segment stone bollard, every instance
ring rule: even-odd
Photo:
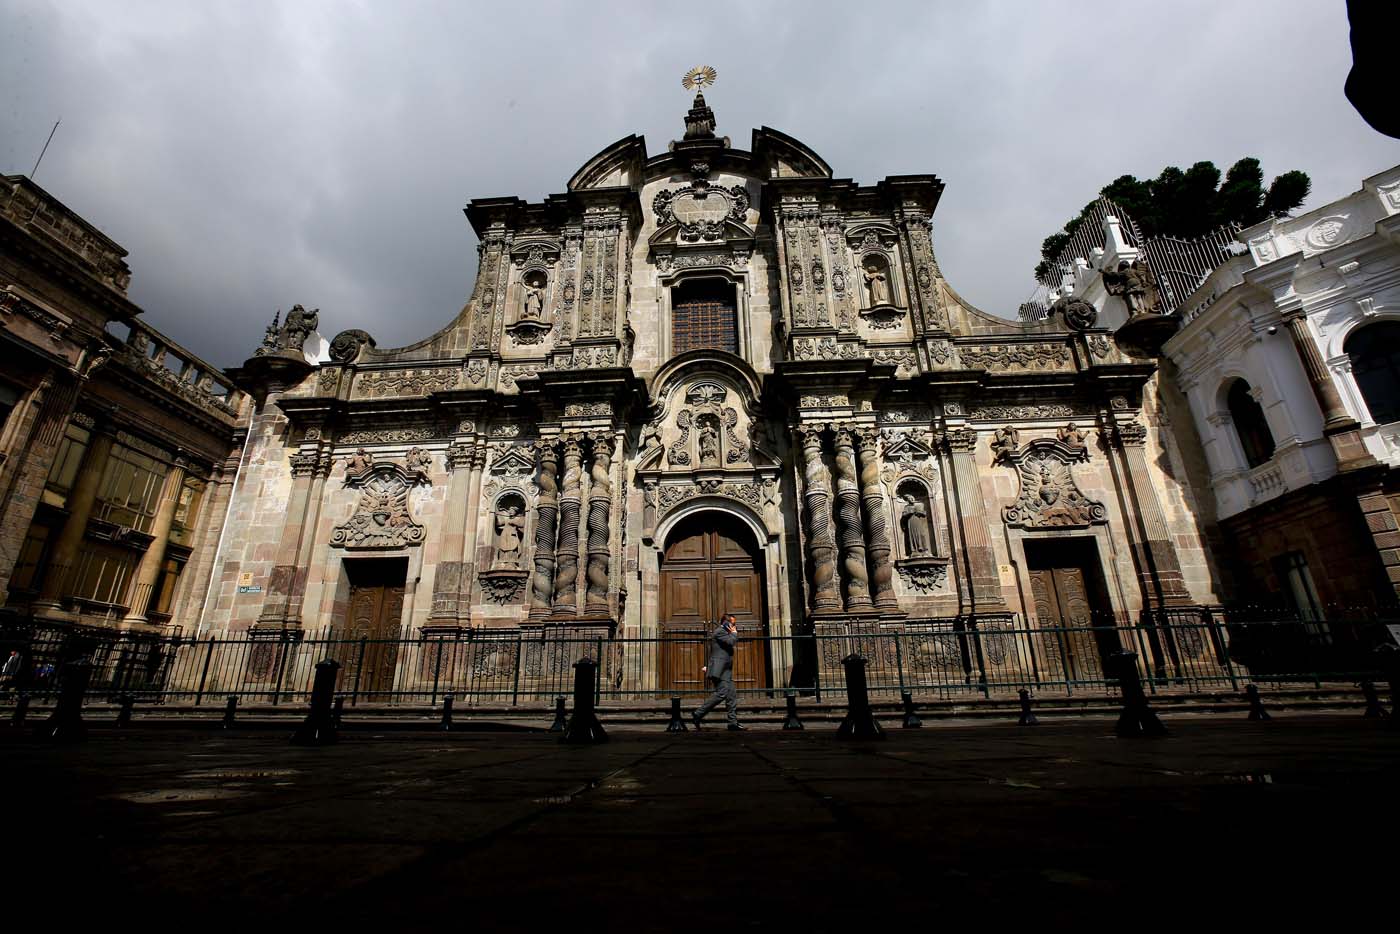
[[[563,732],[567,729],[566,702],[564,696],[557,696],[554,711],[555,715],[554,720],[548,730],[548,732]]]
[[[1386,676],[1391,696],[1392,707],[1388,725],[1390,730],[1400,731],[1400,648],[1393,644],[1386,644],[1377,648],[1375,652],[1380,664],[1380,669]]]
[[[1248,684],[1244,690],[1250,707],[1248,719],[1254,721],[1267,721],[1271,719],[1270,714],[1264,708],[1258,687],[1253,684]]]
[[[340,667],[339,663],[331,659],[326,659],[316,665],[310,704],[310,711],[300,727],[293,734],[290,742],[300,745],[324,745],[337,742],[338,736],[332,717],[332,708],[336,677]]]
[[[560,740],[567,743],[583,744],[602,743],[607,741],[607,735],[596,715],[594,704],[597,662],[585,656],[573,665],[575,673],[573,699],[574,703],[573,714]]]
[[[1373,682],[1367,680],[1361,682],[1360,686],[1366,705],[1363,718],[1387,718],[1387,713],[1380,700]]]
[[[673,695],[670,698],[670,720],[666,728],[666,732],[674,733],[677,732],[686,732],[687,728],[683,720],[681,709],[681,697]]]
[[[118,728],[128,727],[131,723],[135,699],[131,694],[124,694],[118,697],[119,709],[115,723]]]
[[[335,696],[333,707],[332,716],[332,721],[334,728],[338,731],[341,726],[346,698],[344,694]]]
[[[855,739],[884,739],[884,732],[874,718],[870,707],[866,675],[867,658],[857,653],[853,653],[842,660],[846,678],[848,705],[848,712],[837,730],[838,738]]]
[[[38,730],[39,737],[51,741],[79,741],[85,738],[86,730],[80,713],[92,671],[91,663],[84,659],[71,661],[64,665],[57,703],[54,711]]]
[[[221,724],[221,728],[227,730],[235,727],[236,720],[235,716],[239,698],[235,695],[228,695]]]
[[[786,716],[782,726],[783,731],[799,731],[805,729],[798,715],[797,704],[797,692],[793,690],[786,690]]]
[[[443,706],[440,727],[441,731],[449,731],[452,729],[453,717],[453,709],[455,698],[453,694],[450,693],[443,696]]]
[[[26,719],[30,700],[30,696],[28,692],[21,691],[17,696],[16,706],[12,714],[11,723],[12,727],[22,727]]]
[[[1108,657],[1110,675],[1118,679],[1122,695],[1123,710],[1117,723],[1116,732],[1121,737],[1166,736],[1168,731],[1149,706],[1136,668],[1137,654],[1118,649]]]
[[[1030,692],[1026,689],[1021,689],[1018,691],[1020,706],[1020,716],[1018,721],[1018,725],[1025,726],[1038,724],[1038,718],[1032,713]]]
[[[921,720],[916,713],[912,694],[908,689],[901,692],[904,714],[902,726],[906,729],[913,728],[921,728],[923,724]]]

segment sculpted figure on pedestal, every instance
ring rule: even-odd
[[[912,557],[924,557],[932,555],[932,549],[926,504],[912,493],[905,492],[901,497],[903,504],[903,516],[905,527],[907,554]]]
[[[521,318],[526,319],[538,320],[542,315],[544,296],[544,289],[538,281],[527,281],[526,285]]]
[[[878,262],[868,260],[864,268],[864,277],[868,291],[870,307],[891,304],[886,268]]]
[[[699,420],[698,441],[700,463],[704,465],[719,465],[720,461],[719,448],[719,432],[713,418],[707,417]]]
[[[1007,425],[997,431],[991,445],[994,454],[993,463],[1001,463],[1017,450],[1019,445],[1019,433],[1013,426]]]
[[[1103,278],[1105,289],[1111,294],[1121,297],[1127,306],[1130,316],[1146,313],[1156,313],[1159,305],[1155,279],[1144,261],[1136,260],[1131,263],[1122,259],[1115,270],[1103,270]]]
[[[525,523],[521,508],[516,502],[506,502],[496,516],[496,554],[495,567],[515,569],[521,567],[521,547]]]
[[[1068,445],[1075,447],[1083,447],[1085,444],[1085,435],[1083,431],[1079,430],[1074,423],[1070,423],[1059,429],[1057,433],[1058,440]]]

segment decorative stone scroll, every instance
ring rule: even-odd
[[[674,484],[661,484],[656,489],[658,518],[662,518],[674,508],[689,500],[704,496],[720,496],[744,503],[758,511],[776,496],[776,481],[765,478],[762,482],[721,480],[714,478],[706,478],[692,483]]]
[[[657,228],[663,228],[674,223],[679,229],[679,238],[685,242],[713,241],[723,239],[725,223],[743,224],[749,207],[749,196],[744,186],[738,185],[729,188],[713,187],[704,179],[697,180],[682,188],[659,191],[653,200],[652,207],[657,219]]]
[[[1003,508],[1003,519],[1007,526],[1028,529],[1059,528],[1082,528],[1107,522],[1107,511],[1103,504],[1087,497],[1079,489],[1072,476],[1071,464],[1086,458],[1087,452],[1083,446],[1073,446],[1057,439],[1037,439],[1007,454],[1006,460],[1016,468],[1020,482],[1020,491],[1016,502]]]
[[[361,491],[355,512],[348,521],[333,530],[330,542],[332,546],[358,549],[377,548],[398,548],[422,543],[425,536],[423,527],[414,520],[409,509],[409,494],[415,485],[428,482],[424,470],[393,463],[365,463],[361,461],[352,465],[361,469],[347,472],[346,485]]]

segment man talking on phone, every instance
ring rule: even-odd
[[[720,624],[711,635],[708,663],[703,670],[713,692],[708,700],[690,715],[695,726],[699,731],[702,718],[723,701],[726,705],[729,731],[739,731],[747,729],[737,721],[738,696],[733,679],[733,656],[738,639],[737,620],[733,614],[726,614],[721,619]]]

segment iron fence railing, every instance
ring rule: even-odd
[[[1117,649],[1135,652],[1143,683],[1156,692],[1238,691],[1245,682],[1268,684],[1351,682],[1376,678],[1374,648],[1390,639],[1386,617],[1370,612],[1313,621],[1196,609],[1148,614],[1134,619],[1023,620],[1014,615],[842,625],[842,631],[744,639],[735,658],[738,691],[755,698],[794,689],[816,697],[844,697],[843,658],[855,652],[865,656],[871,697],[894,700],[904,690],[926,700],[1012,696],[1023,687],[1040,696],[1112,695],[1118,683],[1105,672],[1105,660]],[[586,656],[598,662],[596,691],[598,702],[658,702],[669,695],[698,696],[705,693],[706,640],[699,635],[652,638],[585,638],[552,630],[474,630],[388,639],[340,638],[333,633],[292,631],[182,639],[24,625],[0,627],[0,657],[18,656],[2,689],[42,698],[57,691],[65,661],[83,658],[91,663],[90,697],[133,695],[143,704],[219,705],[231,694],[245,704],[303,704],[308,700],[317,662],[330,658],[340,663],[336,688],[350,706],[437,704],[449,692],[457,705],[516,705],[571,694],[574,662]]]

